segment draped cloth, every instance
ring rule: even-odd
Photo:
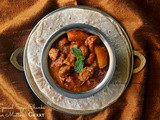
[[[160,21],[160,1],[158,0],[107,0],[59,0],[0,0],[0,119],[12,120],[19,120],[23,119],[30,120],[44,119],[49,120],[144,120],[160,120]],[[16,69],[10,62],[10,57],[13,51],[19,47],[24,46],[28,36],[32,29],[36,24],[39,20],[49,13],[61,7],[63,7],[74,4],[75,5],[85,5],[94,7],[104,11],[108,13],[112,16],[124,27],[128,34],[131,40],[134,50],[138,51],[144,55],[147,61],[146,65],[142,71],[136,74],[133,74],[129,85],[126,90],[117,102],[100,112],[89,115],[82,116],[78,116],[70,115],[58,112],[43,104],[35,95],[31,90],[26,80],[24,73]],[[23,55],[19,55],[19,62],[21,62],[22,56]],[[135,66],[136,66],[140,63],[137,59]]]

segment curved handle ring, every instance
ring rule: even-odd
[[[140,63],[139,67],[133,69],[133,73],[137,73],[141,71],[144,67],[146,63],[146,60],[144,56],[139,52],[134,50],[133,52],[135,56],[136,56],[140,59],[141,63]]]
[[[24,48],[25,47],[20,47],[16,49],[12,54],[10,58],[10,61],[14,67],[21,71],[25,71],[23,69],[23,66],[19,65],[18,60],[17,62],[17,57],[20,52],[23,52]]]

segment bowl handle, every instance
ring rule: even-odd
[[[134,56],[137,56],[140,60],[141,61],[140,65],[136,68],[133,69],[133,73],[137,73],[141,71],[144,67],[146,63],[146,59],[145,58],[140,52],[134,50],[133,52]]]
[[[23,52],[24,48],[25,47],[20,47],[18,48],[11,54],[10,61],[14,67],[21,71],[25,71],[23,70],[23,66],[19,65],[19,63],[17,61],[17,57],[20,52]]]

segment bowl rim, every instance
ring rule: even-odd
[[[41,68],[42,74],[46,81],[50,84],[52,88],[62,95],[70,98],[77,99],[86,98],[91,96],[102,90],[111,80],[113,76],[115,69],[116,65],[116,61],[115,52],[109,40],[107,39],[109,39],[102,31],[97,28],[87,24],[77,23],[73,23],[75,24],[70,24],[63,27],[56,31],[52,34],[50,36],[46,41],[42,49],[41,60]],[[68,31],[70,30],[82,30],[90,33],[95,35],[99,37],[105,46],[108,52],[109,56],[109,67],[105,75],[99,84],[93,88],[87,91],[83,92],[73,92],[65,89],[61,87],[53,81],[53,79],[49,71],[48,64],[48,53],[50,49],[53,44],[57,39]]]

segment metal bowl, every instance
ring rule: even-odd
[[[115,53],[113,48],[109,42],[108,40],[109,38],[102,32],[98,29],[92,26],[86,24],[82,24],[76,23],[78,24],[71,24],[64,27],[52,34],[47,41],[44,46],[42,52],[41,63],[41,68],[43,76],[48,82],[56,91],[64,96],[71,98],[77,99],[89,97],[93,95],[103,89],[110,81],[114,73],[116,65],[116,60]],[[55,83],[53,79],[50,74],[48,66],[48,54],[51,47],[57,39],[68,31],[70,30],[80,30],[88,32],[95,35],[99,37],[105,46],[108,52],[109,56],[109,67],[107,72],[104,77],[99,84],[95,87],[85,92],[72,92],[65,89],[64,89]]]

